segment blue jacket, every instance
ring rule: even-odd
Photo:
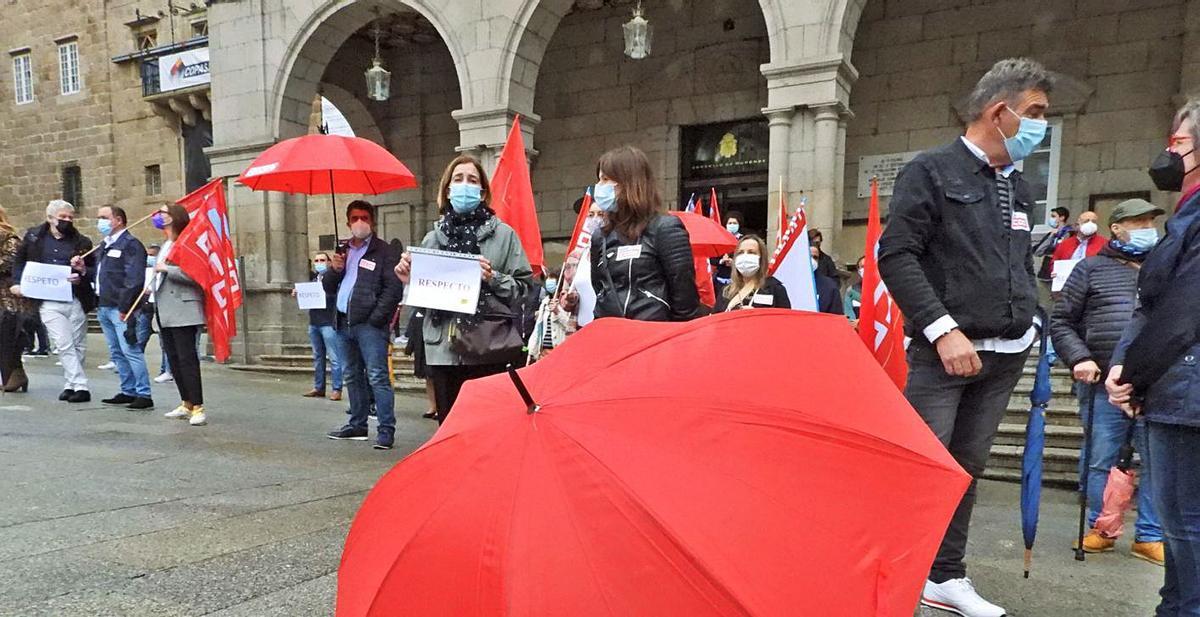
[[[146,251],[142,243],[127,230],[110,245],[97,249],[98,259],[98,275],[99,307],[115,307],[122,313],[128,312],[145,285]]]
[[[1166,223],[1166,235],[1146,258],[1138,277],[1138,306],[1132,320],[1113,353],[1112,365],[1123,365],[1122,381],[1134,385],[1135,395],[1143,399],[1142,409],[1149,421],[1200,427],[1200,309],[1200,227],[1200,192],[1194,192]]]

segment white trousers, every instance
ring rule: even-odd
[[[88,391],[88,384],[84,369],[86,349],[87,319],[79,301],[76,299],[71,302],[42,301],[40,311],[40,315],[58,355],[64,371],[65,383],[64,389]]]

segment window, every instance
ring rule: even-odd
[[[78,46],[77,41],[70,41],[59,44],[58,48],[60,75],[60,92],[64,95],[80,92],[80,82],[78,52]]]
[[[207,37],[208,35],[208,26],[206,20],[192,22],[191,26],[192,32],[192,38]]]
[[[83,208],[82,180],[80,167],[76,164],[68,164],[62,168],[62,198],[72,204],[78,209]]]
[[[151,26],[142,30],[135,32],[135,46],[138,51],[143,51],[151,49],[157,46],[157,30]]]
[[[31,56],[27,51],[13,56],[13,67],[15,100],[17,104],[23,104],[30,103],[34,100],[33,93],[33,78]]]
[[[162,191],[161,168],[157,165],[149,165],[144,168],[145,188],[145,195],[152,196],[160,195]]]
[[[1051,119],[1043,140],[1030,156],[1023,161],[1020,166],[1024,178],[1029,182],[1035,203],[1031,219],[1041,225],[1040,231],[1046,231],[1050,212],[1057,204],[1057,190],[1061,144],[1061,134],[1062,124],[1061,119]]]

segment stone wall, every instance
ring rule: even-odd
[[[962,133],[956,106],[995,60],[1012,56],[1032,56],[1063,77],[1057,90],[1051,97],[1051,121],[1061,122],[1062,140],[1056,200],[1075,214],[1088,208],[1091,196],[1150,190],[1152,200],[1165,207],[1172,204],[1173,196],[1156,192],[1144,172],[1155,153],[1163,147],[1180,89],[1184,51],[1186,1],[1178,0],[1086,0],[1032,4],[1013,0],[983,3],[874,0],[867,3],[856,37],[851,62],[861,73],[850,97],[855,118],[847,125],[845,188],[845,232],[838,241],[840,255],[851,261],[861,253],[867,200],[857,198],[859,156],[926,149],[947,141]]]

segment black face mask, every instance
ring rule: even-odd
[[[68,235],[74,231],[73,221],[62,220],[58,220],[55,225],[58,232],[63,235]]]
[[[1185,176],[1195,170],[1186,170],[1183,158],[1184,156],[1170,150],[1164,150],[1158,154],[1152,163],[1148,173],[1158,190],[1176,192],[1181,191]],[[1191,154],[1195,149],[1186,153]]]

